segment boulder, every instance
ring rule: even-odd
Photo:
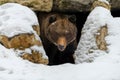
[[[7,48],[8,49],[13,49],[15,51],[16,55],[17,55],[32,62],[37,63],[44,64],[48,64],[48,58],[43,47],[41,40],[39,36],[40,36],[40,26],[39,26],[37,18],[35,14],[32,10],[25,6],[19,5],[21,4],[13,3],[7,3],[0,6],[0,17],[1,15],[0,20],[0,44]]]
[[[107,54],[108,50],[109,50],[108,48],[108,44],[110,44],[106,41],[106,37],[110,36],[109,35],[109,20],[111,20],[112,22],[113,16],[111,14],[110,10],[110,6],[108,2],[100,1],[102,2],[98,1],[95,1],[93,4],[92,8],[93,6],[93,8],[89,15],[88,16],[84,25],[81,33],[81,37],[77,48],[74,55],[75,57],[75,62],[78,63],[88,62],[89,63],[94,61],[97,57]],[[98,4],[99,3],[101,4]]]

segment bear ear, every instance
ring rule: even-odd
[[[74,15],[70,15],[69,17],[68,15],[68,20],[73,23],[76,24],[76,16]]]
[[[50,16],[49,21],[49,23],[52,23],[56,21],[56,16]]]

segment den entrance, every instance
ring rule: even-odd
[[[47,45],[51,47],[48,47],[52,49],[50,50],[51,49],[47,50],[49,49],[45,49],[46,53],[48,57],[50,56],[51,58],[51,54],[53,54],[51,52],[55,53],[55,55],[53,55],[52,56],[54,56],[54,58],[53,62],[48,65],[57,65],[67,63],[73,63],[74,64],[75,63],[74,60],[73,56],[72,56],[74,52],[75,50],[74,48],[74,51],[72,50],[74,47],[70,45],[72,44],[69,45],[67,45],[71,47],[66,47],[66,50],[64,51],[60,51],[56,48],[58,47],[56,46],[52,43],[49,44],[51,45]],[[89,13],[90,12],[79,12],[67,13],[55,12],[51,12],[49,13],[54,13],[68,15],[72,15],[76,16],[76,18],[75,16],[76,20],[75,24],[77,28],[77,33],[76,40],[77,44],[76,44],[77,46],[80,39],[81,33],[81,31],[83,26]],[[39,16],[41,13],[44,14],[44,12],[36,12],[36,13],[38,17],[39,23],[41,23],[41,19],[40,21],[41,18]],[[45,46],[43,42],[44,49],[46,45]],[[54,50],[53,52],[52,50],[53,48]],[[46,12],[45,14],[47,14]],[[42,41],[44,41],[43,39]],[[51,61],[50,59],[49,61]]]

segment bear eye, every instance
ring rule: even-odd
[[[76,16],[74,15],[70,15],[68,18],[69,21],[73,23],[76,23]]]
[[[56,16],[51,16],[49,19],[49,23],[55,22],[56,20]]]

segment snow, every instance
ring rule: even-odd
[[[76,59],[76,63],[86,62],[90,62],[94,60],[94,57],[98,57],[97,56],[106,54],[106,52],[102,51],[97,48],[96,42],[95,35],[98,35],[97,31],[102,27],[106,25],[108,25],[109,22],[108,21],[113,19],[113,18],[110,11],[109,10],[104,8],[105,7],[97,7],[88,15],[90,16],[88,16],[83,28],[81,33],[82,33],[80,41],[78,45],[78,47],[75,53],[75,56],[77,56]]]
[[[96,7],[90,14],[88,17],[83,29],[84,37],[83,36],[85,42],[84,43],[86,44],[80,43],[77,50],[78,50],[76,54],[79,59],[76,59],[79,61],[75,62],[80,64],[66,64],[55,66],[50,66],[39,64],[35,64],[21,58],[15,53],[14,49],[6,49],[4,46],[0,45],[0,80],[120,80],[120,53],[119,49],[120,43],[119,44],[120,38],[120,32],[119,34],[120,28],[120,18],[113,18],[109,10],[106,9],[101,7]],[[108,35],[106,38],[108,44],[108,51],[106,52],[98,50],[93,51],[92,55],[88,55],[82,56],[85,60],[86,58],[83,57],[87,56],[87,59],[93,57],[94,62],[90,63],[85,63],[87,62],[81,63],[79,62],[81,58],[79,55],[79,54],[84,55],[82,54],[87,53],[87,49],[85,46],[85,50],[82,46],[90,45],[91,46],[87,46],[88,48],[92,46],[93,48],[97,49],[95,44],[94,41],[92,34],[94,34],[100,27],[104,25],[107,24],[109,30]],[[3,8],[6,11],[5,9],[11,10],[12,8],[12,7],[8,9],[8,7],[17,5],[18,4],[10,4],[4,4],[7,6]],[[0,24],[4,25],[3,24],[4,22],[3,18],[0,18]],[[24,25],[30,24],[34,22],[35,21],[31,21],[31,23],[27,23],[27,22],[25,19]],[[7,32],[2,32],[5,34],[9,36],[12,36],[12,34],[8,35]],[[4,15],[4,11],[2,14],[2,9],[0,9],[0,14]],[[13,21],[17,26],[19,23],[20,22]],[[17,12],[18,8],[13,7]],[[34,47],[30,47],[37,49],[35,45]],[[85,33],[85,31],[87,31],[90,33]],[[11,11],[9,14],[13,15],[12,14]],[[31,29],[27,31],[32,31],[32,29]],[[29,52],[29,50],[27,49],[25,50]],[[15,34],[20,32],[15,32],[17,33],[12,33]],[[83,51],[81,50],[78,49],[83,49]],[[13,9],[13,13],[15,13],[14,11]],[[18,16],[16,17],[20,17],[22,16]],[[8,23],[10,23],[9,20]],[[30,18],[32,17],[31,15]],[[22,19],[23,20],[26,18]],[[1,30],[1,26],[0,28]]]
[[[15,37],[13,36],[26,33],[28,34],[28,33],[30,34],[34,34],[37,41],[38,39],[41,43],[41,40],[37,34],[33,29],[32,26],[35,25],[39,25],[37,18],[34,12],[30,9],[27,7],[19,5],[21,4],[11,3],[7,3],[0,6],[0,35],[4,35],[8,37]],[[22,52],[27,52],[31,53],[31,49],[32,50],[38,51],[43,54],[43,58],[49,59],[47,58],[49,57],[47,57],[45,52],[43,48],[43,46],[37,46],[33,45],[35,46],[30,46],[32,47],[25,50],[15,50],[15,52],[19,55],[21,55]]]
[[[57,66],[47,66],[39,64],[35,64],[31,63],[26,60],[22,60],[21,58],[16,56],[14,53],[14,51],[10,50],[7,49],[2,46],[0,46],[1,52],[0,50],[0,55],[3,55],[1,56],[0,57],[0,75],[0,80],[74,80],[72,79],[77,80],[119,80],[120,78],[120,71],[119,66],[120,68],[120,63],[112,63],[114,64],[103,62],[86,63],[74,65],[70,64],[65,64]]]
[[[22,6],[18,4],[10,3],[6,3],[8,4],[1,5],[0,8],[0,33],[1,35],[5,35],[9,37],[12,37],[21,33],[34,33],[34,31],[31,26],[36,25],[38,25],[38,21],[36,15],[35,17],[35,13],[28,8],[24,6]],[[7,28],[9,29],[6,29]]]
[[[23,60],[15,55],[13,50],[6,49],[6,48],[0,45],[0,75],[0,80],[74,80],[72,79],[77,80],[119,80],[120,78],[120,71],[119,66],[120,68],[120,63],[112,63],[114,64],[103,62],[86,63],[74,65],[70,64],[65,64],[57,66],[48,66],[39,64],[35,64],[31,63],[26,60]]]

